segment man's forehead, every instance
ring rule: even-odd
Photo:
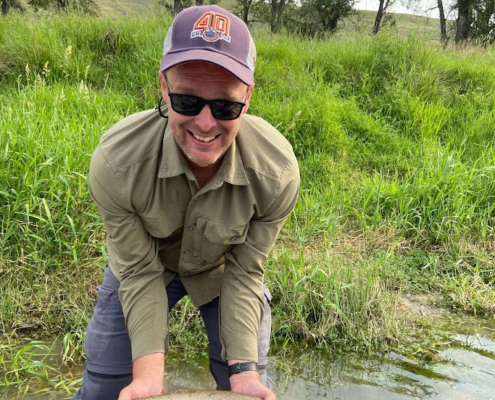
[[[215,64],[209,62],[203,61],[193,61],[182,63],[171,68],[167,72],[167,77],[171,73],[177,77],[185,76],[195,78],[200,80],[202,76],[209,77],[213,77],[234,83],[243,83],[238,78],[227,70]]]
[[[239,90],[244,90],[248,87],[243,82],[226,70],[214,64],[206,62],[188,62],[173,67],[165,72],[168,79],[174,89],[178,86],[186,88],[192,88],[205,85],[211,86],[212,84],[219,85],[219,89],[223,90],[227,94],[235,93]]]

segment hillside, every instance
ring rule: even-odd
[[[156,15],[163,12],[163,8],[158,4],[158,0],[96,0],[102,16],[116,17],[125,15],[130,16],[143,16]],[[409,14],[390,14],[390,17],[395,21],[395,25],[400,33],[406,36],[410,33],[415,33],[424,34],[428,39],[438,40],[439,34],[439,20],[435,18],[430,18]],[[359,10],[356,14],[345,19],[341,24],[341,34],[349,32],[371,33],[376,13],[373,11]],[[233,10],[236,5],[236,0],[220,0],[219,5],[229,10]]]

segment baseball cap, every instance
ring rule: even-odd
[[[176,65],[193,61],[206,61],[217,65],[227,70],[248,86],[254,83],[254,74],[256,54],[255,44],[246,25],[241,19],[216,5],[207,6],[196,6],[185,9],[177,15],[167,33],[164,44],[163,56],[160,69],[164,71]]]

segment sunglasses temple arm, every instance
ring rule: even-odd
[[[166,119],[168,119],[168,116],[167,116],[163,114],[161,109],[162,105],[163,97],[160,97],[160,99],[158,105],[155,109],[159,111],[160,116]]]

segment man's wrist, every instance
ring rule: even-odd
[[[133,381],[137,381],[148,382],[153,386],[158,385],[163,385],[164,367],[164,353],[153,353],[137,358],[133,363]]]
[[[258,372],[258,364],[254,362],[236,362],[238,363],[233,363],[228,366],[228,371],[229,379],[232,375],[239,374],[245,372],[251,371]]]
[[[254,379],[259,381],[259,373],[256,371],[244,371],[239,373],[228,376],[231,383],[231,385],[237,382]],[[236,364],[240,364],[252,362],[248,360],[244,360],[236,359],[234,360],[228,360],[227,362],[229,367]]]

